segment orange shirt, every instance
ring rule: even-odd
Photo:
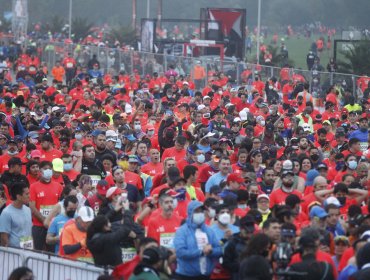
[[[52,181],[50,183],[46,183],[40,181],[33,183],[30,187],[30,201],[35,202],[35,206],[37,210],[39,210],[41,214],[45,217],[47,217],[54,205],[58,203],[60,197],[63,190],[63,187],[59,183]],[[33,219],[33,225],[38,226],[43,226],[43,224],[33,216],[32,221]]]
[[[52,70],[52,74],[55,80],[57,80],[59,82],[63,82],[63,79],[65,72],[64,68],[61,66],[58,67],[54,66]]]
[[[87,233],[83,232],[78,229],[75,221],[72,222],[67,224],[66,224],[63,229],[63,233],[61,236],[60,246],[71,245],[72,245],[76,244],[87,238],[86,237]],[[65,256],[72,259],[77,260],[92,262],[93,258],[91,253],[86,247],[82,247],[81,249],[76,252],[72,254],[66,255]]]

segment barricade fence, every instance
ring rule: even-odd
[[[46,63],[50,70],[58,59],[61,62],[68,53],[72,53],[80,67],[86,67],[89,60],[95,55],[100,64],[100,68],[105,75],[105,73],[118,74],[121,70],[130,74],[134,72],[142,76],[148,75],[152,75],[153,72],[164,73],[173,66],[175,71],[180,75],[189,75],[194,76],[194,70],[196,65],[201,65],[207,74],[200,82],[199,86],[205,86],[209,77],[217,71],[222,71],[233,80],[235,84],[251,85],[254,80],[256,74],[260,75],[263,79],[274,77],[281,81],[283,68],[279,67],[249,63],[230,58],[226,58],[221,62],[219,56],[211,56],[189,57],[156,53],[141,52],[130,49],[125,50],[92,45],[68,44],[51,42],[42,42],[39,49],[42,61]],[[361,90],[358,86],[358,80],[361,76],[334,72],[288,68],[289,79],[294,79],[294,75],[301,75],[309,85],[311,92],[319,97],[326,93],[330,86],[335,85],[341,86],[345,90],[352,92],[359,98],[363,96]],[[251,75],[244,77],[250,71]]]
[[[32,270],[36,280],[47,280],[51,279],[56,280],[64,280],[68,279],[73,280],[87,280],[96,279],[101,275],[107,274],[109,273],[108,269],[99,268],[91,264],[79,261],[70,260],[49,254],[14,248],[0,247],[0,279],[7,279],[12,271],[16,268],[22,266],[26,266]]]

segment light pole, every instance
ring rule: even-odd
[[[260,29],[261,13],[261,0],[258,0],[258,14],[257,31],[257,64],[259,64],[260,54]]]
[[[69,0],[69,39],[71,39],[71,34],[72,18],[72,4],[73,0]]]
[[[147,5],[146,18],[148,18],[149,20],[150,16],[150,0],[147,0]]]

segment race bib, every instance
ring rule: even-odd
[[[46,217],[50,214],[53,207],[53,205],[41,205],[40,208],[40,213],[45,217]]]
[[[360,142],[360,148],[362,152],[367,151],[368,147],[368,142]]]
[[[67,69],[68,68],[73,68],[73,63],[69,62],[66,64]]]
[[[23,249],[32,250],[33,248],[33,241],[32,237],[24,237],[20,238],[20,247]]]
[[[175,234],[176,233],[161,233],[160,236],[160,245],[168,248],[172,248],[173,246],[173,241]]]
[[[95,188],[96,187],[98,182],[99,182],[100,179],[101,181],[101,176],[97,175],[89,175],[92,181],[92,186]]]
[[[134,248],[121,248],[122,250],[122,262],[124,263],[132,260],[136,255],[136,249]]]
[[[90,263],[94,263],[94,261],[92,257],[80,257],[78,258],[77,259],[77,260]]]

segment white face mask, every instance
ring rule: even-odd
[[[151,130],[147,132],[147,136],[151,137],[152,136],[154,135],[154,131],[152,130]]]
[[[215,209],[210,208],[208,214],[210,218],[214,218],[216,216],[216,212]]]
[[[205,155],[204,154],[201,154],[197,155],[197,162],[200,163],[204,163],[205,161]]]
[[[47,181],[49,181],[52,177],[53,173],[52,169],[45,169],[47,170],[43,170],[42,173],[42,177]]]
[[[141,130],[141,125],[134,125],[134,130],[139,131]]]
[[[261,126],[265,126],[265,121],[264,120],[260,122]]]
[[[195,225],[200,225],[204,223],[205,219],[205,217],[204,213],[194,213],[193,216],[193,223],[197,224]]]
[[[83,137],[82,134],[75,134],[75,139],[79,141],[80,139],[81,141]]]
[[[228,225],[230,223],[231,219],[231,218],[230,214],[226,213],[222,213],[224,214],[219,215],[218,220],[221,224],[226,225]]]

